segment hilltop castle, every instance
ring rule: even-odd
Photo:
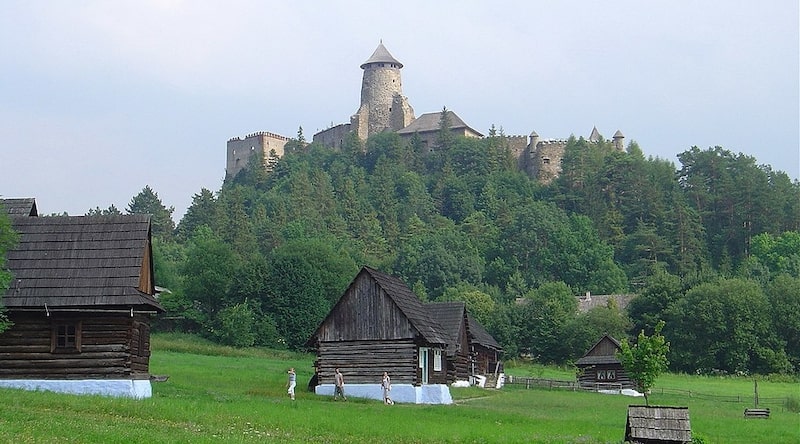
[[[391,131],[408,140],[416,134],[425,146],[431,151],[440,126],[441,112],[426,113],[416,117],[407,97],[403,96],[401,74],[403,64],[393,57],[381,42],[371,56],[360,66],[363,71],[360,106],[349,122],[337,125],[314,134],[312,142],[335,149],[341,148],[348,134],[353,132],[362,140],[366,140],[369,136],[383,132]],[[567,141],[563,139],[540,139],[534,130],[529,136],[504,136],[520,168],[542,183],[548,183],[558,176]],[[267,132],[258,132],[247,136],[243,139],[236,137],[227,141],[226,177],[233,177],[248,164],[251,154],[262,155],[267,168],[271,168],[283,154],[284,145],[290,138]],[[452,111],[447,111],[451,132],[458,136],[482,138],[483,134],[470,127]],[[615,149],[624,150],[624,137],[619,130],[612,136]],[[603,139],[594,127],[588,139],[593,144]]]

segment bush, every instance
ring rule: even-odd
[[[789,411],[795,413],[800,413],[800,399],[796,396],[792,395],[787,397],[784,403],[785,408]]]

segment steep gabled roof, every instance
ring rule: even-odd
[[[576,361],[575,364],[580,366],[584,365],[607,364],[616,364],[620,363],[619,359],[616,356],[616,351],[621,349],[620,342],[611,336],[607,334],[602,337],[587,351],[585,355]]]
[[[396,277],[381,272],[364,265],[362,272],[368,273],[383,290],[389,298],[391,298],[413,326],[423,337],[427,341],[432,344],[447,344],[447,340],[439,330],[436,323],[431,317],[425,305],[411,290],[403,281]]]
[[[470,341],[472,343],[476,343],[490,349],[493,349],[497,351],[501,351],[503,350],[502,346],[498,343],[472,315],[468,313],[467,316],[468,317]]]
[[[380,41],[378,46],[374,52],[368,60],[363,63],[360,67],[363,69],[371,64],[378,63],[388,63],[398,65],[398,68],[402,68],[404,65],[394,58],[388,51]]]
[[[439,302],[424,304],[429,311],[431,318],[438,323],[440,332],[444,335],[447,342],[447,354],[451,356],[455,354],[458,350],[460,334],[464,325],[464,319],[466,308],[464,301],[454,301],[450,302]]]
[[[5,210],[8,215],[15,216],[38,216],[38,212],[34,198],[7,198],[5,199],[0,199],[0,211]]]
[[[150,215],[116,215],[112,216],[73,216],[43,217],[11,216],[12,228],[20,234],[18,245],[7,253],[7,266],[14,276],[3,300],[8,309],[49,308],[123,307],[163,310],[154,296],[152,255],[150,243]]]
[[[589,137],[589,141],[592,142],[599,142],[602,137],[596,127],[593,127],[593,128]]]

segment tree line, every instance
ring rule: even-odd
[[[129,202],[127,213],[152,213],[156,284],[170,290],[159,297],[167,311],[154,328],[193,332],[229,345],[301,348],[364,263],[400,277],[425,301],[460,300],[504,347],[507,358],[522,356],[544,363],[570,363],[583,355],[604,333],[634,340],[641,331],[651,335],[663,320],[671,370],[690,372],[797,373],[800,369],[800,183],[748,156],[716,147],[704,151],[694,146],[678,155],[680,166],[663,159],[646,157],[634,141],[621,153],[609,141],[592,142],[572,136],[567,143],[560,176],[548,186],[539,183],[520,171],[504,137],[493,129],[483,140],[457,137],[442,129],[430,151],[417,136],[406,142],[394,133],[377,134],[363,143],[353,134],[338,151],[306,143],[301,134],[286,144],[284,156],[270,171],[257,156],[235,177],[227,178],[219,190],[200,189],[178,224],[149,185]],[[585,294],[636,294],[627,308],[610,305],[578,313],[576,295]],[[120,211],[93,209],[90,214]]]

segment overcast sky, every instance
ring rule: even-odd
[[[70,1],[2,0],[0,8],[0,193],[1,197],[35,197],[41,213],[83,214],[94,207],[126,209],[132,197],[150,184],[166,206],[174,206],[176,224],[201,188],[218,191],[225,176],[226,140],[262,130],[295,137],[301,125],[308,140],[317,131],[348,121],[358,108],[363,63],[381,42],[403,65],[403,89],[417,115],[448,108],[484,135],[493,124],[509,135],[536,132],[543,138],[587,137],[594,125],[608,139],[619,128],[629,141],[636,140],[646,155],[671,160],[680,168],[676,155],[695,145],[703,149],[719,145],[735,153],[745,153],[797,180],[800,168],[800,57],[798,0],[652,1],[336,1]]]

